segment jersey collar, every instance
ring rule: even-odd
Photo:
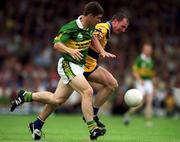
[[[81,15],[77,18],[79,19],[76,19],[77,26],[81,29],[84,29],[84,27],[81,21],[79,20],[81,19],[83,15]]]
[[[110,28],[110,32],[111,34],[113,29],[112,28],[112,22],[111,21],[107,21],[108,24]]]
[[[151,60],[151,58],[146,56],[146,55],[142,53],[141,56],[141,57],[143,60],[147,60],[147,61]]]

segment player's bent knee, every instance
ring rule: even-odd
[[[118,84],[117,80],[115,80],[111,81],[108,85],[108,88],[112,90],[113,92],[117,87],[118,89]]]
[[[52,104],[56,107],[60,106],[61,105],[65,102],[65,99],[61,99],[53,97],[51,103],[52,101]]]
[[[67,101],[65,100],[67,99],[64,99],[60,98],[62,99],[57,99],[56,101],[58,106],[60,106]]]
[[[83,96],[87,96],[92,97],[93,93],[93,89],[90,87],[89,87],[83,91]]]
[[[118,83],[116,79],[113,85],[113,86],[115,89],[118,88],[119,84],[118,86]]]

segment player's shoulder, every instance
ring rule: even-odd
[[[94,27],[97,28],[109,29],[109,26],[107,22],[105,23],[99,23]]]
[[[140,56],[139,54],[136,58],[136,59],[141,60],[142,58],[141,54]]]
[[[135,64],[136,64],[142,61],[142,59],[141,55],[137,55],[139,56],[136,56],[135,60]]]
[[[98,23],[95,27],[95,32],[102,33],[102,34],[106,34],[109,29],[109,27],[107,23]]]
[[[63,25],[59,31],[60,32],[67,32],[70,31],[68,32],[72,31],[71,32],[78,29],[78,27],[76,21],[77,20],[73,20]]]

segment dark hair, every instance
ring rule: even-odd
[[[90,2],[86,4],[84,8],[83,15],[87,16],[88,14],[92,14],[93,16],[97,16],[97,15],[105,13],[104,12],[104,11],[102,7],[98,2],[94,1],[95,2]]]
[[[148,39],[144,39],[141,43],[142,48],[144,45],[148,45],[153,46],[153,44],[151,40],[147,38]]]
[[[115,14],[113,16],[111,20],[112,22],[115,18],[116,19],[120,21],[124,18],[126,18],[128,21],[129,23],[129,19],[130,17],[129,13],[126,9],[122,9],[120,10]]]

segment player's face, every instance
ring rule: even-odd
[[[128,26],[128,20],[125,18],[124,18],[120,21],[116,19],[113,21],[114,25],[113,28],[113,32],[117,34],[123,32],[125,32]]]
[[[94,26],[100,22],[101,22],[102,14],[100,14],[96,16],[91,15],[90,18],[89,22],[90,26]]]
[[[143,52],[146,56],[150,57],[148,56],[151,56],[152,52],[152,46],[148,44],[145,44],[143,47]]]

